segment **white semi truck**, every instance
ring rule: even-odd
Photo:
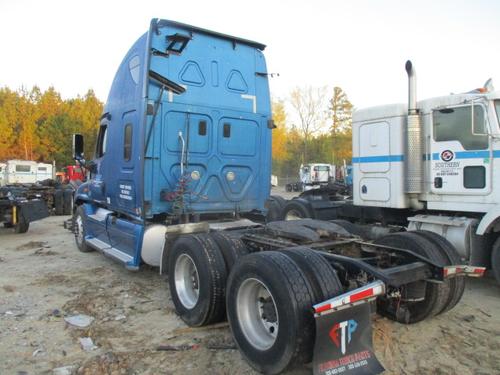
[[[292,183],[286,184],[286,190],[290,192],[293,191],[305,191],[327,185],[331,182],[335,180],[336,170],[335,165],[328,164],[322,163],[308,163],[310,164],[301,165],[299,171],[299,175],[300,181],[296,183]]]
[[[494,91],[490,80],[481,88],[469,92],[416,101],[416,73],[409,60],[406,64],[409,82],[409,104],[391,104],[357,110],[353,115],[353,200],[341,201],[333,199],[329,191],[306,193],[286,204],[283,213],[284,217],[310,217],[322,219],[346,219],[359,223],[405,226],[409,230],[425,230],[437,233],[448,239],[457,249],[461,257],[473,265],[491,267],[500,283],[500,170],[498,166],[500,155],[500,91]]]

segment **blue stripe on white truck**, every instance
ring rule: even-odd
[[[355,157],[352,158],[352,163],[371,163],[390,162],[400,162],[404,161],[404,155],[381,155],[379,156]]]
[[[404,155],[376,155],[378,156],[354,157],[352,159],[352,163],[369,163],[392,162],[400,162],[404,161]],[[484,151],[463,151],[455,152],[455,159],[484,159],[490,157],[490,151],[486,150]],[[500,150],[493,150],[493,158],[500,158]],[[440,153],[432,153],[432,160],[440,160]],[[430,160],[430,154],[424,154],[423,157],[424,160]]]
[[[489,150],[486,150],[482,151],[463,151],[455,152],[455,158],[458,159],[480,159],[489,158],[490,156],[490,152]],[[493,158],[500,158],[500,150],[494,150],[493,153]],[[439,160],[440,158],[440,153],[433,153],[432,155],[432,159],[435,160]]]

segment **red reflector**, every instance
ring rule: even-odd
[[[331,306],[330,304],[324,304],[326,305],[322,305],[316,308],[315,311],[316,313],[320,313],[328,310],[332,307]]]
[[[359,292],[350,296],[350,302],[352,303],[368,297],[373,296],[373,289],[371,288]]]

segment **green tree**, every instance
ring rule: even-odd
[[[71,151],[72,145],[72,134],[76,132],[79,126],[79,124],[66,113],[51,115],[39,129],[38,134],[40,142],[40,153],[41,159],[46,161],[55,160],[58,167],[60,168],[64,166],[73,164]]]
[[[0,160],[21,159],[49,162],[55,159],[59,167],[74,163],[71,159],[71,134],[76,133],[83,133],[87,140],[86,147],[88,158],[92,157],[98,127],[103,105],[97,98],[91,89],[82,97],[78,96],[76,99],[62,100],[60,94],[52,87],[43,92],[36,86],[30,89],[22,88],[14,92],[8,88],[0,88],[0,151]]]
[[[301,133],[303,142],[302,161],[303,163],[307,163],[310,159],[308,155],[308,144],[312,136],[318,133],[324,128],[325,122],[325,115],[327,111],[327,104],[325,100],[326,96],[326,87],[316,88],[309,86],[300,88],[298,87],[293,90],[290,95],[290,103],[294,109],[299,121],[297,128]]]
[[[287,130],[286,126],[287,118],[284,103],[278,100],[279,101],[272,101],[272,106],[273,120],[276,127],[272,133],[272,165],[273,174],[281,175],[283,166],[283,164],[288,157],[287,140]]]
[[[346,93],[339,87],[334,87],[332,96],[329,107],[331,122],[330,130],[332,144],[331,159],[334,164],[342,164],[344,159],[351,159],[352,156],[350,140],[351,139],[352,119],[353,105],[349,100]],[[349,142],[345,141],[349,138]]]
[[[85,155],[87,159],[91,159],[94,155],[95,147],[95,143],[99,126],[99,122],[103,109],[103,104],[95,95],[94,90],[90,90],[82,97],[78,96],[76,99],[72,99],[66,102],[66,111],[74,121],[78,123],[78,127],[75,131],[81,134],[85,137]]]
[[[6,160],[13,157],[13,151],[16,138],[13,124],[15,124],[17,118],[16,114],[17,94],[7,88],[0,88],[0,93],[0,160]]]

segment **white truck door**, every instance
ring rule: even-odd
[[[307,184],[311,183],[310,167],[309,166],[305,166],[301,168],[299,173],[300,175],[300,180],[303,184]]]
[[[425,156],[430,160],[431,191],[436,194],[481,195],[488,194],[491,190],[491,168],[493,155],[488,134],[487,110],[482,104],[477,103],[436,109],[432,111],[432,122],[431,153]]]

